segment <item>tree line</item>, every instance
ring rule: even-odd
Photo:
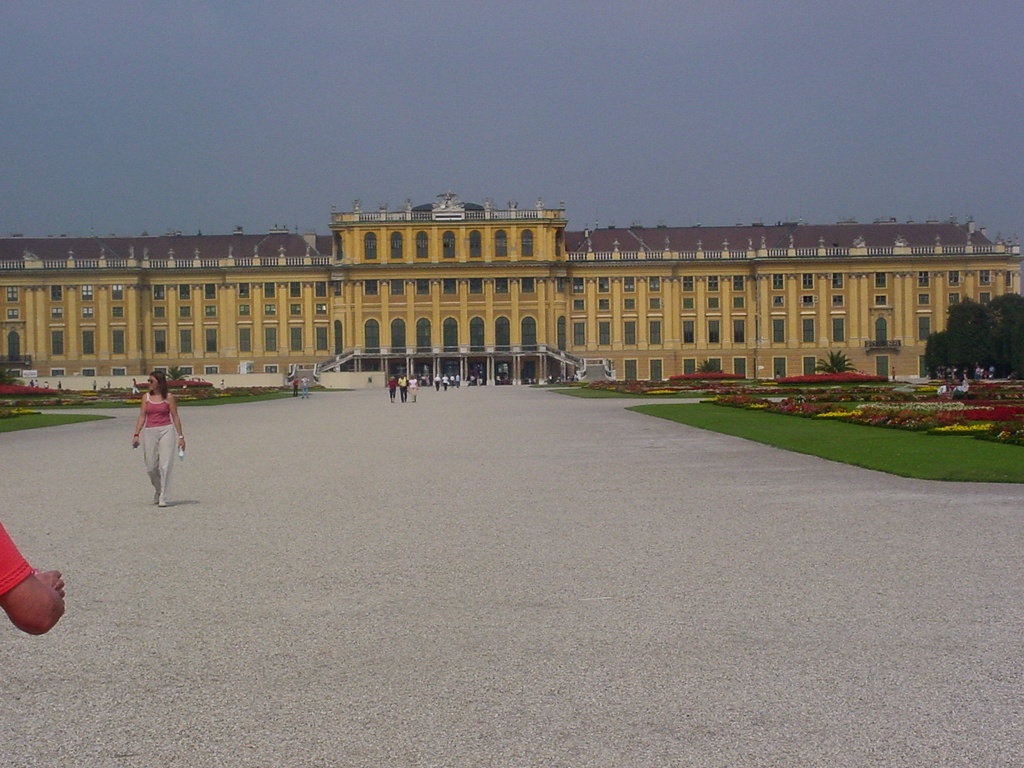
[[[1017,294],[1004,294],[985,304],[981,304],[968,300],[949,308],[946,330],[930,334],[926,342],[925,363],[930,373],[935,376],[941,368],[956,368],[973,372],[978,365],[986,370],[994,366],[996,376],[1017,378],[1024,369],[1024,297]]]

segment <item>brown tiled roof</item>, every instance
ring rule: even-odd
[[[24,259],[26,252],[41,260],[64,260],[73,252],[75,259],[98,259],[102,256],[111,259],[142,258],[146,252],[151,259],[168,259],[172,251],[177,258],[204,258],[227,258],[230,252],[234,257],[251,256],[257,253],[262,256],[279,255],[302,257],[306,255],[308,246],[302,235],[287,233],[265,234],[197,235],[174,235],[131,237],[62,237],[34,238],[18,237],[0,238],[0,261],[19,261]],[[331,254],[331,236],[317,236],[316,241],[317,251],[322,254]]]
[[[724,250],[726,240],[731,250],[761,247],[762,239],[766,248],[796,248],[815,248],[819,246],[849,248],[860,238],[867,247],[892,247],[900,237],[910,246],[935,246],[937,237],[941,245],[966,245],[969,239],[974,246],[992,243],[978,228],[970,234],[968,225],[950,222],[940,223],[907,223],[885,222],[868,224],[848,223],[825,225],[786,223],[768,225],[609,228],[565,232],[565,240],[567,252],[606,251],[640,251],[647,250],[696,251],[699,247],[706,251]]]

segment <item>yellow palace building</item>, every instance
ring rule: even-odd
[[[752,379],[807,373],[829,352],[842,350],[861,371],[908,378],[922,376],[927,335],[944,329],[948,307],[965,299],[980,302],[1020,290],[1020,241],[993,240],[972,222],[843,222],[826,226],[787,222],[719,227],[632,227],[568,231],[564,207],[471,204],[449,193],[426,205],[331,211],[330,235],[298,234],[281,229],[259,234],[98,237],[0,238],[0,364],[33,378],[140,376],[155,368],[176,368],[206,379],[228,374],[316,375],[332,372],[446,374],[487,383],[520,383],[570,377],[660,380],[710,363]]]

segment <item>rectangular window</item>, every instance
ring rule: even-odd
[[[801,281],[802,289],[805,290],[812,290],[814,287],[814,277],[813,273],[803,273]]]
[[[923,306],[930,304],[930,294],[926,293],[919,293],[918,296],[918,304]]]
[[[521,293],[529,293],[530,294],[535,293],[535,279],[531,277],[525,277],[520,279],[520,287]]]
[[[95,354],[95,332],[92,330],[84,330],[82,333],[82,354],[91,355]]]
[[[654,292],[660,292],[660,277],[648,277],[648,287],[649,291]]]
[[[955,305],[960,303],[960,293],[948,293],[948,303],[951,305]]]
[[[238,286],[238,297],[242,299],[247,299],[251,297],[251,289],[249,283],[239,283]]]
[[[119,301],[124,299],[124,288],[122,284],[116,284],[111,286],[111,300]]]
[[[623,304],[623,308],[627,311],[635,311],[636,307],[636,298],[625,298]]]
[[[391,295],[404,295],[405,289],[405,280],[393,279],[390,282],[390,291]]]
[[[154,329],[154,352],[157,354],[166,354],[167,350],[167,338],[165,329]]]
[[[315,335],[316,351],[326,351],[328,348],[328,330],[327,326],[317,326],[315,329]]]
[[[685,310],[694,310],[694,297],[682,297],[682,308]]]
[[[62,286],[58,285],[52,285],[50,288],[51,301],[61,301],[63,292]]]
[[[636,321],[625,321],[623,328],[624,331],[623,336],[623,343],[627,345],[636,345]]]
[[[326,303],[315,303],[315,314],[320,315],[328,315],[328,308]]]
[[[831,285],[833,289],[842,289],[844,286],[844,277],[842,273],[832,273],[831,278]]]
[[[733,321],[733,342],[740,344],[745,343],[745,321],[738,319]]]
[[[96,368],[82,368],[81,372],[82,376],[87,377],[92,377],[96,376]]]
[[[917,339],[920,341],[926,341],[931,333],[931,328],[930,317],[926,316],[919,316],[917,319]]]
[[[606,293],[610,291],[610,278],[606,277],[598,277],[598,292],[602,293]]]
[[[611,345],[611,323],[608,321],[600,321],[598,324],[598,345]]]
[[[881,272],[876,272],[874,276],[874,283],[876,288],[887,288],[887,273]]]
[[[204,306],[204,316],[210,318],[217,316],[217,305],[213,304]]]
[[[733,295],[732,305],[734,309],[741,309],[745,308],[745,297],[741,295]]]
[[[572,280],[572,293],[584,293],[584,282],[583,278],[579,277],[573,277]]]
[[[585,341],[586,335],[585,331],[586,325],[584,322],[573,322],[573,344],[576,346],[584,346],[586,342]]]
[[[981,292],[979,295],[979,303],[984,304],[988,304],[991,300],[991,292]]]
[[[290,351],[297,352],[301,352],[303,348],[303,330],[301,326],[293,326],[289,328],[290,346]]]
[[[733,359],[733,373],[746,378],[746,358],[740,357]]]
[[[772,307],[784,307],[784,296],[780,295],[772,296]]]
[[[205,328],[205,349],[206,353],[216,353],[218,348],[218,333],[216,328]]]
[[[166,296],[165,285],[153,285],[152,290],[153,300],[158,301],[165,300]],[[84,299],[84,292],[83,296]]]
[[[745,291],[745,279],[743,275],[738,275],[732,277],[732,283],[733,291],[740,292]]]
[[[472,295],[483,294],[483,278],[469,278],[469,293]]]
[[[250,316],[251,307],[249,304],[241,304],[238,306],[239,316]]]
[[[204,374],[208,375],[215,374],[219,374],[219,366],[215,365],[205,365],[204,368]],[[191,373],[191,371],[188,372]]]
[[[888,306],[888,299],[886,295],[876,295],[874,300],[875,306]]]
[[[297,281],[291,281],[289,284],[289,294],[290,298],[301,298],[301,283]]]
[[[66,375],[66,368],[50,368],[50,376],[55,377],[61,377]]]
[[[430,291],[430,281],[427,279],[416,279],[416,295],[429,295]]]
[[[806,356],[802,358],[803,372],[803,376],[809,376],[815,374],[816,360],[813,356]]]
[[[7,313],[7,320],[17,320],[19,316],[19,310],[16,308],[8,308]]]
[[[497,294],[504,294],[509,292],[509,283],[508,278],[494,278],[494,292]]]
[[[810,295],[802,295],[800,298],[802,307],[811,307],[815,306],[816,302],[816,296],[808,294]]]
[[[785,318],[772,318],[772,339],[773,343],[785,343]]]
[[[719,276],[707,276],[707,290],[710,292],[717,292],[720,287],[720,283]]]
[[[653,320],[649,322],[649,343],[652,345],[662,345],[662,322],[659,320]]]
[[[94,296],[94,290],[92,285],[83,285],[81,288],[81,299],[84,301],[89,301],[93,300]]]
[[[298,316],[302,314],[301,309],[301,304],[297,303],[291,303],[290,306],[290,315],[294,316]]]
[[[694,289],[694,276],[683,276],[682,281],[682,290],[686,292],[692,292]]]
[[[191,317],[191,312],[192,306],[185,304],[187,305],[179,305],[179,317],[186,318]]]
[[[840,307],[844,306],[844,296],[841,294],[836,294],[832,296],[832,307]]]
[[[276,352],[278,347],[277,334],[277,328],[274,326],[266,326],[264,329],[264,349],[268,352]]]
[[[683,374],[692,374],[696,372],[696,362],[694,358],[685,358],[683,361]]]
[[[64,317],[64,311],[62,307],[51,307],[51,318],[56,319],[60,319]]]
[[[708,296],[708,309],[720,309],[720,297],[716,296]]]
[[[378,295],[379,291],[379,286],[377,280],[365,280],[364,283],[364,294],[368,296],[374,296]]]
[[[125,331],[122,329],[114,329],[111,336],[112,344],[112,354],[125,354]]]
[[[269,303],[264,305],[264,315],[276,315],[276,304]]]
[[[264,373],[271,373],[275,374],[279,372],[279,366],[276,364],[265,364],[264,367]]]
[[[94,306],[82,306],[82,318],[90,319],[94,317]]]
[[[180,300],[191,300],[191,284],[180,284],[178,287],[178,295]]]
[[[650,373],[650,381],[663,381],[663,361],[660,359],[653,359],[649,361]]]
[[[772,290],[782,290],[784,287],[784,275],[782,274],[776,273],[771,275],[772,283]]]
[[[315,281],[314,284],[314,296],[317,298],[325,298],[327,295],[327,281]]]
[[[585,299],[573,299],[573,311],[585,311]]]
[[[451,278],[446,278],[442,280],[442,294],[454,295],[457,291],[457,284],[455,279]]]
[[[802,340],[806,343],[811,343],[815,341],[815,320],[812,318],[802,318]]]
[[[179,330],[179,349],[182,354],[191,354],[193,350],[193,338],[191,329],[184,328]]]
[[[212,283],[205,283],[204,286],[204,300],[216,300],[216,284]]]
[[[276,287],[275,283],[271,282],[265,282],[263,285],[263,294],[266,299],[272,298],[276,298]]]
[[[127,369],[124,367],[112,367],[111,371],[111,375],[116,376],[123,376],[127,375]]]
[[[918,271],[918,287],[928,287],[930,284],[930,273],[927,271]]]
[[[952,286],[959,285],[961,279],[959,270],[950,270],[948,273],[948,284]]]
[[[713,344],[717,344],[721,343],[720,332],[720,320],[708,320],[708,343]]]
[[[610,311],[610,299],[606,298],[602,298],[598,300],[598,311]]]
[[[162,306],[154,306],[153,309],[153,316],[156,318],[164,318],[166,315],[166,307]]]
[[[635,277],[623,277],[623,292],[635,292]]]
[[[649,309],[657,311],[662,309],[662,301],[660,297],[650,297],[649,300]]]
[[[832,317],[832,342],[846,342],[845,333],[845,318],[839,317]]]
[[[695,343],[695,321],[691,320],[683,320],[683,338],[682,340],[684,344],[691,344]]]
[[[240,327],[238,330],[238,343],[239,351],[248,353],[252,351],[252,329],[249,327]]]
[[[991,274],[990,270],[979,270],[979,285],[991,285]]]

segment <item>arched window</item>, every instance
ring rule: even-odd
[[[443,325],[443,344],[446,351],[457,351],[459,343],[458,338],[458,323],[456,319],[449,317],[444,320]]]
[[[558,316],[556,327],[557,337],[557,348],[565,352],[567,343],[567,324],[565,316]]]
[[[508,257],[508,242],[507,233],[503,230],[498,230],[495,234],[495,255],[498,257]]]
[[[883,344],[887,343],[887,323],[884,317],[878,317],[875,322],[875,339],[876,343]]]
[[[480,317],[473,317],[470,321],[470,345],[471,351],[483,351],[485,344],[485,326],[484,319]]]
[[[471,258],[479,258],[482,254],[482,238],[480,232],[476,230],[470,231],[469,244],[469,254]]]
[[[390,237],[390,258],[394,260],[399,260],[404,257],[403,240],[403,235],[399,232],[393,232]]]
[[[20,337],[16,331],[12,330],[7,337],[7,353],[10,359],[14,361],[21,357],[20,348]]]
[[[508,351],[511,345],[510,336],[510,323],[508,317],[498,317],[495,322],[495,343],[497,348],[503,351]]]
[[[375,233],[367,233],[364,237],[364,260],[376,260],[377,256],[377,238]]]
[[[426,231],[421,231],[416,233],[415,240],[416,254],[416,258],[421,259],[425,259],[429,257],[428,238]]]
[[[342,322],[339,320],[334,320],[334,354],[341,354],[344,347]]]
[[[431,324],[429,319],[425,318],[421,318],[416,323],[416,345],[419,352],[427,352],[431,351],[432,344],[431,331]]]
[[[391,351],[404,351],[406,346],[406,327],[403,319],[397,318],[391,322]]]
[[[520,252],[523,257],[533,257],[534,253],[533,247],[534,245],[534,238],[532,230],[524,230],[521,234],[521,245]]]
[[[443,258],[455,258],[455,242],[456,244],[455,234],[451,231],[445,231],[442,236]]]
[[[364,330],[364,347],[367,352],[375,352],[379,351],[380,345],[380,330],[378,322],[374,319],[370,319],[365,323]]]
[[[521,322],[521,344],[525,346],[535,346],[537,343],[537,324],[535,318],[526,315]]]

